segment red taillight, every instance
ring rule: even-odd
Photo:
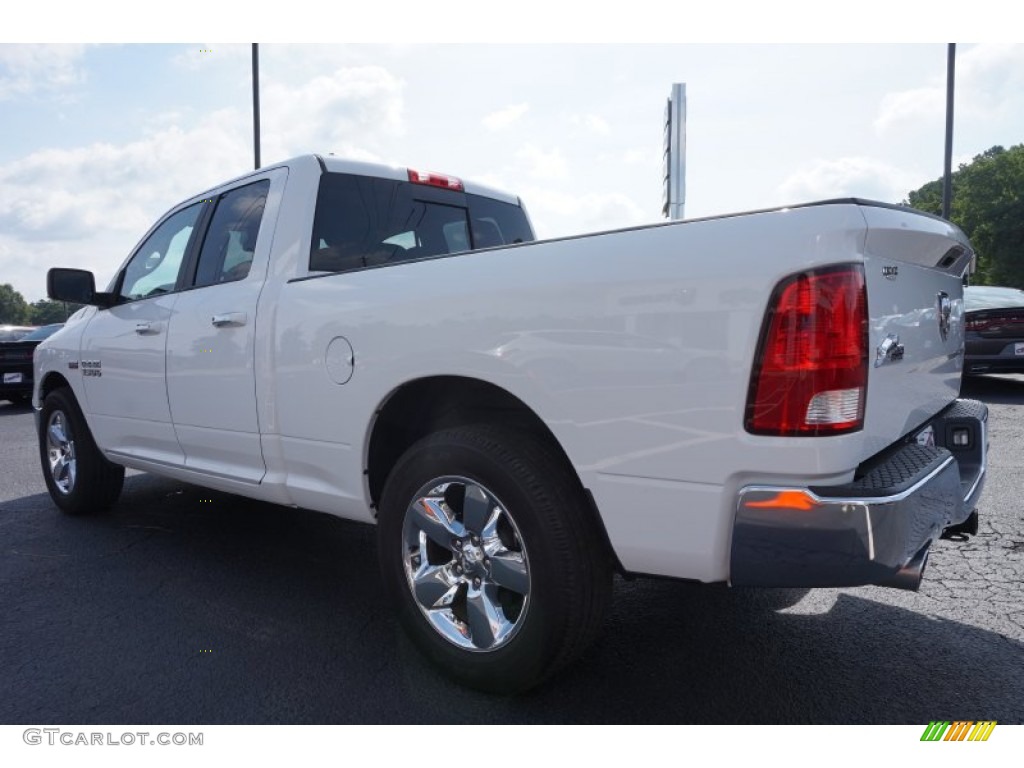
[[[993,323],[988,318],[973,318],[967,315],[965,322],[965,330],[976,332],[988,329]]]
[[[747,431],[755,434],[817,436],[839,434],[862,429],[868,368],[866,295],[863,268],[852,264],[804,272],[787,278],[776,287],[771,299],[761,336],[748,397],[745,425]]]
[[[464,191],[463,183],[460,179],[442,174],[420,172],[415,170],[409,169],[408,174],[409,181],[413,183],[443,188],[458,191]]]

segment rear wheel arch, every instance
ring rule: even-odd
[[[515,395],[492,383],[468,377],[452,376],[437,376],[410,381],[392,391],[379,406],[369,434],[364,465],[370,501],[376,514],[387,478],[406,450],[423,438],[441,430],[476,424],[511,426],[534,435],[546,445],[561,465],[559,469],[571,475],[588,508],[591,520],[615,569],[621,572],[622,568],[611,546],[603,521],[589,492],[583,485],[568,455],[554,434],[536,412]]]

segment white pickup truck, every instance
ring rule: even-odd
[[[51,298],[89,304],[36,350],[34,394],[43,474],[55,504],[70,514],[96,512],[116,502],[126,466],[253,498],[377,524],[382,578],[405,627],[426,656],[466,685],[511,692],[536,684],[580,654],[602,624],[614,572],[739,585],[809,587],[872,584],[917,589],[930,545],[942,535],[975,533],[986,464],[986,407],[958,398],[964,350],[962,284],[974,256],[963,234],[949,222],[908,209],[852,199],[536,242],[519,198],[451,177],[306,155],[235,179],[177,205],[150,229],[102,293],[88,271],[53,268],[47,278]]]

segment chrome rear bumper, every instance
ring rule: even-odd
[[[916,590],[922,575],[930,545],[949,527],[963,523],[974,509],[984,485],[987,454],[987,407],[976,401],[958,401],[932,421],[936,446],[923,446],[912,442],[897,446],[863,467],[854,483],[836,487],[809,488],[756,485],[743,488],[739,495],[732,541],[730,583],[734,585],[802,587],[850,586],[870,584]],[[967,435],[968,444],[954,445],[953,430]]]

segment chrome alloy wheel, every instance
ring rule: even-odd
[[[479,483],[460,477],[443,477],[428,482],[414,496],[406,511],[403,526],[403,563],[408,585],[419,609],[438,633],[455,646],[472,651],[492,651],[507,643],[523,624],[528,608],[531,579],[527,554],[515,522],[496,496]]]
[[[61,494],[68,495],[74,490],[77,473],[77,464],[74,437],[67,416],[63,411],[55,410],[49,417],[46,428],[46,438],[49,466],[50,472],[54,485]]]

